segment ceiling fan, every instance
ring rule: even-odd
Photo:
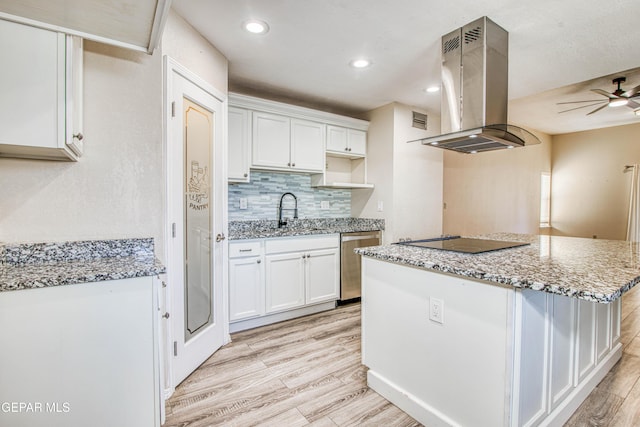
[[[608,106],[613,107],[626,106],[634,110],[640,108],[640,103],[634,101],[632,98],[640,97],[640,85],[626,91],[621,88],[621,84],[626,81],[626,77],[618,77],[612,80],[613,85],[617,85],[617,89],[611,93],[601,89],[591,89],[591,91],[609,98],[606,100],[591,100],[583,101],[561,102],[556,104],[559,105],[584,103],[591,103],[587,105],[583,105],[573,108],[561,111],[559,113],[563,113],[583,108],[595,106],[604,103],[586,115],[593,114]]]

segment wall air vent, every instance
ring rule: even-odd
[[[427,129],[427,116],[428,115],[413,111],[413,118],[412,127],[425,130]]]
[[[452,51],[457,50],[460,45],[460,39],[459,35],[456,35],[456,36],[448,40],[443,43],[443,53],[445,54]]]
[[[469,44],[474,42],[478,40],[482,37],[482,28],[479,26],[469,30],[464,33],[464,38],[465,44]]]

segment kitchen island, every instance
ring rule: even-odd
[[[638,243],[549,236],[498,234],[481,238],[530,243],[526,246],[478,254],[462,254],[433,249],[396,245],[378,246],[356,250],[363,256],[362,339],[363,364],[367,366],[369,386],[425,425],[498,426],[562,425],[621,357],[620,328],[620,296],[640,281]]]

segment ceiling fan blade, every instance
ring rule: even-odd
[[[586,114],[589,115],[593,114],[608,106],[608,103],[605,103],[605,104],[592,111]]]
[[[623,93],[622,96],[630,98],[631,97],[638,96],[636,95],[640,94],[640,85],[639,85]]]
[[[632,109],[635,109],[640,107],[640,103],[638,103],[630,99],[629,99],[627,104],[625,105],[628,107]]]
[[[571,104],[582,103],[586,103],[591,102],[589,103],[598,102],[603,102],[603,100],[586,100],[584,101],[578,101],[560,102],[556,103],[556,105]]]
[[[591,91],[612,99],[620,98],[618,96],[600,89],[591,89]]]
[[[572,111],[583,108],[591,107],[597,105],[598,105],[603,102],[605,102],[604,106],[608,105],[608,102],[604,101],[599,101],[597,102],[592,104],[580,106],[565,110],[559,112],[559,113],[563,113]]]

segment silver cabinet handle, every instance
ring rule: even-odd
[[[295,167],[295,163],[292,163],[291,166],[294,167]]]
[[[78,139],[80,141],[82,141],[84,137],[82,133],[81,132],[77,132],[79,133],[73,135],[73,138]]]
[[[245,174],[243,175],[245,178],[249,176],[248,175],[247,173],[243,173]]]
[[[261,261],[259,258],[257,261],[257,264],[260,264],[261,262]]]
[[[222,234],[217,234],[216,238],[216,242],[220,242],[226,239],[226,235],[225,237],[224,233],[220,233]]]
[[[162,316],[162,318],[167,319],[171,316],[170,315],[168,312],[165,312]]]
[[[288,165],[286,166],[289,166],[290,168],[291,164],[290,162],[286,164]]]

